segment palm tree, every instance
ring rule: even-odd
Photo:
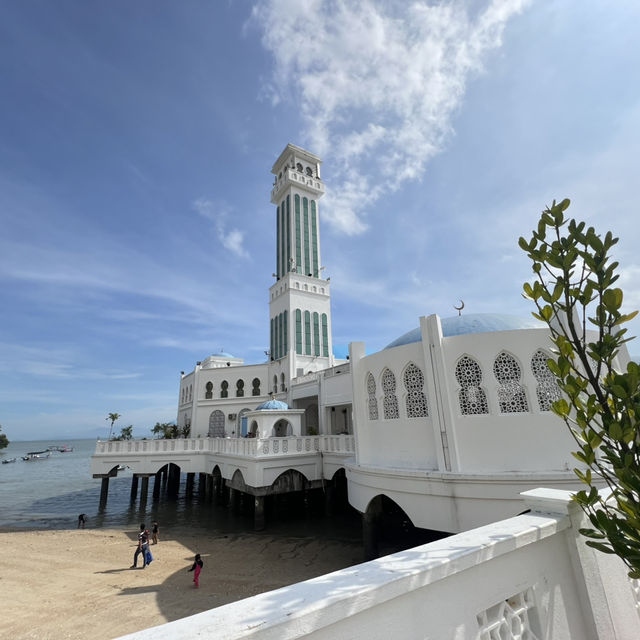
[[[121,417],[120,414],[116,413],[109,413],[106,419],[111,421],[109,436],[109,440],[111,439],[113,426],[115,421],[116,421]]]

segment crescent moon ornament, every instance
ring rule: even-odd
[[[458,315],[461,316],[461,311],[464,309],[465,305],[463,300],[460,300],[460,306],[458,307],[454,305],[453,308],[457,310],[458,310]]]

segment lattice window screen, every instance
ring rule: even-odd
[[[399,415],[397,396],[395,395],[396,387],[396,382],[395,375],[389,369],[385,369],[382,375],[382,385],[384,394],[383,405],[384,419],[397,419]]]
[[[494,374],[499,384],[498,391],[498,398],[501,413],[511,413],[528,412],[528,404],[525,391],[520,382],[521,375],[521,370],[520,366],[514,357],[503,351],[496,357],[493,367]]]
[[[485,391],[481,385],[482,379],[482,371],[480,365],[472,358],[468,356],[461,357],[456,365],[455,376],[460,386],[459,397],[460,410],[463,415],[468,415],[489,414],[488,407]]]
[[[406,368],[404,372],[404,386],[407,391],[406,402],[406,409],[408,418],[428,416],[428,407],[426,397],[423,391],[424,383],[424,377],[421,369],[411,362]]]
[[[368,373],[366,380],[367,380],[368,408],[369,416],[369,420],[378,420],[378,407],[376,395],[376,385],[375,380],[372,374]]]
[[[550,411],[552,403],[561,398],[560,390],[557,384],[555,377],[550,370],[547,364],[549,356],[540,349],[533,354],[531,361],[531,366],[532,372],[537,381],[536,391],[539,407],[541,411]]]

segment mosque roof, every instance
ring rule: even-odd
[[[545,324],[532,318],[525,318],[518,316],[506,314],[466,314],[441,319],[441,324],[444,337],[449,337],[468,334],[495,332],[539,328],[544,328]],[[398,337],[384,348],[388,349],[421,341],[422,338],[420,328],[418,327]]]
[[[256,407],[256,410],[274,410],[279,411],[288,410],[289,406],[284,402],[279,400],[271,399],[262,403]]]

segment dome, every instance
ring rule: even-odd
[[[280,411],[289,410],[289,406],[284,402],[277,400],[271,399],[264,402],[257,406],[255,410],[271,410]]]
[[[528,329],[545,328],[545,324],[532,318],[523,318],[519,316],[504,314],[467,314],[441,319],[442,332],[444,337],[448,337],[469,334],[496,332]],[[387,349],[421,341],[422,338],[420,328],[418,327],[402,335],[385,347]]]

